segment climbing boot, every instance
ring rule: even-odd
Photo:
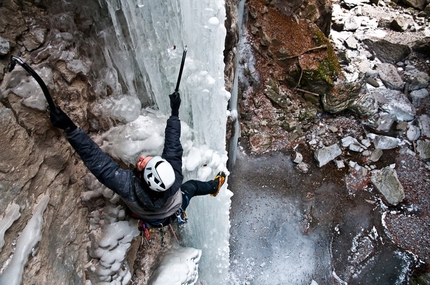
[[[216,192],[210,194],[211,196],[216,197],[218,194],[221,188],[224,183],[226,178],[226,174],[222,171],[218,173],[214,179],[214,181],[216,181],[218,182],[218,186]]]

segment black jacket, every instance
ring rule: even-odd
[[[152,191],[138,176],[136,170],[127,170],[123,169],[108,155],[102,151],[99,147],[82,129],[78,128],[67,135],[67,139],[79,155],[87,167],[95,176],[100,182],[118,194],[132,211],[134,213],[143,220],[151,221],[164,219],[172,215],[181,207],[182,199],[181,191],[179,191],[183,179],[182,170],[182,159],[183,149],[180,142],[181,127],[179,118],[175,116],[171,116],[167,121],[165,132],[165,141],[162,156],[165,159],[171,164],[175,172],[175,182],[167,191],[161,192]]]

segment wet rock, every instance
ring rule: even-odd
[[[395,120],[395,117],[389,113],[381,112],[377,121],[377,125],[376,129],[380,131],[387,132],[389,132]]]
[[[285,109],[291,104],[288,99],[287,95],[285,92],[281,92],[277,83],[271,78],[267,81],[266,88],[265,87],[264,93],[273,103]]]
[[[68,32],[63,32],[61,33],[60,34],[62,39],[69,42],[72,42],[74,38],[73,36],[74,35]]]
[[[367,77],[366,80],[367,83],[375,87],[379,87],[379,83],[378,82],[375,78],[371,77]]]
[[[416,141],[420,136],[421,135],[420,128],[412,124],[409,124],[408,129],[406,133],[408,140],[412,141]]]
[[[370,39],[364,39],[363,42],[368,48],[368,50],[376,55],[382,62],[391,63],[393,64],[403,60],[412,52],[409,46],[401,44],[392,43],[386,40],[374,41]]]
[[[428,57],[430,56],[430,39],[424,39],[422,40],[416,41],[412,47],[412,50],[418,53]],[[430,15],[430,3],[427,7],[429,11],[429,17]]]
[[[383,154],[383,150],[379,148],[375,148],[375,149],[371,154],[370,158],[369,158],[371,162],[376,162],[381,158]]]
[[[420,140],[418,141],[417,142],[417,151],[419,155],[420,159],[427,161],[430,160],[430,141],[426,141]]]
[[[399,90],[403,90],[405,83],[397,71],[397,69],[394,65],[387,63],[382,63],[378,65],[377,66],[377,70],[380,78],[386,87],[390,89]]]
[[[342,147],[346,147],[350,149],[349,150],[356,152],[363,152],[366,148],[366,147],[358,142],[358,140],[350,136],[347,136],[341,140]]]
[[[299,172],[304,173],[308,173],[310,169],[310,165],[306,163],[302,162],[298,163],[295,167]]]
[[[352,105],[359,95],[363,83],[361,79],[356,82],[343,82],[337,84],[332,92],[328,94],[324,94],[321,99],[323,107],[326,112],[334,113],[338,113],[348,108]]]
[[[340,169],[345,167],[345,164],[343,160],[335,160],[337,159],[333,160],[337,168]]]
[[[427,73],[423,72],[420,72],[415,69],[413,69],[411,73],[411,71],[407,72],[410,74],[410,81],[408,89],[410,91],[417,90],[425,88],[427,88],[428,85],[429,87],[430,77]]]
[[[378,113],[379,108],[378,103],[378,102],[373,95],[369,92],[370,93],[364,93],[360,94],[356,100],[350,105],[348,109],[354,112],[361,117],[371,117]]]
[[[416,109],[408,99],[405,94],[399,91],[395,90],[390,90],[383,88],[377,88],[369,91],[370,94],[375,98],[378,103],[379,108],[392,115],[396,118],[396,121],[410,121],[414,119],[416,114]]]
[[[390,166],[377,170],[371,171],[371,180],[374,185],[379,192],[384,196],[388,203],[392,205],[396,205],[402,201],[405,196],[403,187],[398,179],[398,177],[395,169]]]
[[[298,164],[302,162],[303,161],[303,157],[301,153],[297,152],[295,152],[295,156],[293,162]]]
[[[269,148],[272,141],[272,138],[269,136],[262,134],[256,134],[250,136],[250,143],[252,151],[255,152],[260,153],[265,151]]]
[[[412,104],[416,107],[419,107],[421,99],[423,99],[429,96],[429,92],[428,90],[423,88],[424,89],[415,90],[410,93],[410,96],[412,100]]]
[[[424,114],[420,116],[419,115],[418,122],[421,132],[421,135],[425,137],[430,138],[430,118],[428,115]]]
[[[326,147],[321,148],[315,151],[314,153],[314,157],[316,160],[319,167],[323,166],[340,155],[341,155],[342,152],[338,144],[333,144],[333,145]]]
[[[397,147],[399,145],[400,141],[398,138],[387,136],[376,135],[373,141],[375,148],[378,148],[384,150],[389,149],[393,149]]]
[[[3,55],[7,55],[9,53],[10,49],[10,45],[9,41],[1,37],[0,38],[0,56]]]

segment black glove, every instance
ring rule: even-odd
[[[181,102],[180,96],[179,92],[175,91],[175,92],[170,95],[169,94],[170,99],[171,113],[172,116],[179,116],[179,109]]]
[[[58,128],[62,129],[66,131],[66,133],[69,133],[75,130],[77,127],[73,122],[60,108],[61,107],[55,107],[55,109],[54,110],[50,110],[50,118],[53,125]]]

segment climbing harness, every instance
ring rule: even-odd
[[[169,217],[164,220],[155,222],[141,220],[134,214],[131,215],[137,219],[137,223],[138,229],[148,242],[151,243],[151,233],[158,227],[161,239],[161,246],[165,246],[164,239],[164,234],[163,227],[169,226],[177,242],[179,243],[179,239],[178,239],[172,226],[172,223],[176,222],[180,226],[184,226],[188,219],[185,211],[181,208],[175,212],[175,214]]]

